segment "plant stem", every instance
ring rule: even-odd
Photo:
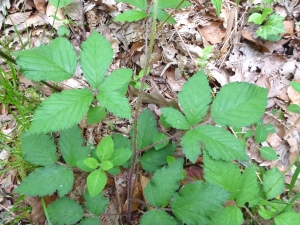
[[[51,220],[50,220],[46,205],[44,199],[44,197],[42,197],[41,200],[44,212],[48,222],[48,225],[52,225]]]

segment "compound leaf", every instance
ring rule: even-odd
[[[66,197],[65,197],[58,199],[49,205],[47,208],[49,216],[52,222],[57,225],[74,224],[79,221],[83,217],[84,211],[80,205],[75,201]]]
[[[186,158],[190,160],[192,163],[196,163],[195,162],[198,157],[200,153],[200,143],[199,139],[198,132],[197,130],[190,130],[185,133],[186,134],[182,137],[181,144],[183,152],[186,156]]]
[[[85,205],[86,206],[89,212],[95,215],[100,216],[106,209],[108,205],[109,201],[109,199],[108,198],[104,198],[103,192],[100,193],[94,197],[92,197],[90,196],[88,191],[86,189],[85,195],[84,193]]]
[[[173,217],[172,217],[167,213],[161,210],[148,210],[142,217],[140,223],[142,225],[154,225],[152,224],[161,225],[177,225],[177,224]]]
[[[31,134],[25,131],[22,135],[22,154],[27,161],[33,164],[40,165],[50,165],[55,163],[58,157],[57,158],[56,149],[56,145],[54,144],[54,140],[47,135],[45,134]]]
[[[278,169],[277,167],[273,167],[273,168],[267,171],[263,176],[263,189],[266,194],[268,200],[276,197],[282,193],[284,189],[284,178],[281,173]]]
[[[87,178],[87,185],[90,196],[93,197],[97,196],[103,189],[105,186],[107,181],[107,177],[104,171],[100,169],[97,169],[89,174]]]
[[[98,92],[97,98],[104,107],[109,111],[115,115],[122,118],[131,118],[131,108],[126,97],[120,94],[119,92],[115,91],[116,92],[102,91],[100,88],[99,94]]]
[[[100,84],[104,77],[107,69],[108,69],[112,61],[113,57],[113,51],[110,43],[106,40],[104,36],[100,35],[97,31],[93,31],[92,33],[82,45],[82,49],[80,59],[80,64],[85,77],[91,86],[98,90]]]
[[[243,222],[243,215],[241,211],[238,207],[234,206],[229,206],[222,209],[221,212],[215,213],[211,222],[210,225],[221,225],[219,224],[226,225],[241,225]]]
[[[33,121],[29,131],[32,133],[39,133],[54,132],[66,129],[71,127],[79,123],[82,118],[87,111],[93,99],[93,93],[86,89],[75,89],[73,90],[68,90],[58,93],[53,94],[48,98],[42,102],[35,112],[33,117]]]
[[[275,222],[276,225],[298,225],[300,220],[300,214],[293,212],[284,212],[286,213],[282,213],[274,218]]]
[[[179,186],[178,182],[183,179],[183,159],[180,159],[168,165],[163,167],[155,172],[151,180],[149,181],[144,190],[145,196],[148,202],[153,206],[162,206],[168,203],[168,202],[171,198],[176,190],[177,190]]]
[[[147,17],[147,14],[145,12],[138,10],[128,10],[123,13],[117,15],[114,19],[114,21],[121,22],[129,22],[138,21]]]
[[[17,193],[23,194],[31,196],[39,196],[52,195],[56,191],[58,191],[59,196],[65,196],[68,192],[72,190],[74,178],[73,171],[66,167],[53,164],[54,165],[49,165],[44,167],[38,168],[33,172],[28,175],[15,190],[16,194]]]
[[[71,43],[67,39],[63,38],[57,38],[48,45],[42,45],[36,48],[14,52],[13,51],[13,55],[17,56],[16,62],[20,67],[20,71],[23,75],[29,79],[36,81],[43,81],[41,80],[49,81],[49,80],[57,82],[61,81],[66,80],[72,77],[75,72],[77,64],[77,57],[74,49]]]
[[[89,155],[90,151],[89,147],[83,146],[82,145],[84,141],[84,140],[81,134],[81,130],[79,129],[77,125],[65,130],[61,131],[59,140],[59,144],[60,150],[64,159],[66,163],[73,167],[76,167],[76,163],[81,159],[86,157]]]
[[[100,141],[97,147],[96,152],[97,155],[100,160],[100,161],[104,161],[109,159],[112,156],[114,148],[114,143],[112,138],[110,137],[112,136],[106,136]]]
[[[165,119],[167,123],[171,125],[173,127],[177,129],[188,130],[190,129],[190,125],[188,121],[187,120],[184,115],[183,115],[177,110],[171,107],[167,107],[169,108],[162,108],[161,111],[163,115],[163,116],[167,117]]]
[[[130,4],[142,10],[146,11],[147,7],[147,0],[116,0],[116,2],[122,2]]]
[[[198,136],[199,140],[203,143],[209,155],[213,158],[217,160],[221,159],[227,161],[236,159],[241,160],[248,160],[248,156],[247,156],[243,147],[240,141],[233,136],[230,132],[222,129],[223,128],[212,126],[206,125],[195,128],[198,132]]]
[[[208,106],[211,101],[211,97],[209,84],[206,76],[203,70],[195,74],[183,85],[182,90],[178,95],[178,99],[181,107],[190,125],[194,126],[200,122],[207,112]]]
[[[104,107],[100,106],[96,106],[91,108],[88,110],[87,116],[87,120],[88,124],[89,125],[100,122],[101,121],[106,117],[106,111]]]
[[[204,224],[208,224],[210,220],[208,215],[218,212],[223,208],[222,205],[228,198],[230,194],[219,186],[201,181],[188,184],[181,189],[175,196],[172,201],[171,206],[172,210],[176,217],[180,219],[184,223],[191,225]]]
[[[250,125],[258,121],[261,117],[267,104],[267,89],[259,87],[255,85],[244,82],[232,82],[222,87],[212,105],[212,116],[216,123],[220,125],[225,126],[241,127]]]
[[[285,32],[285,29],[283,23],[284,17],[281,17],[280,15],[273,13],[275,14],[270,15],[265,24],[257,29],[256,34],[263,39],[271,41],[278,41],[281,39],[280,34]]]

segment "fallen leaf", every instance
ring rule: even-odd
[[[202,36],[208,41],[212,44],[217,44],[222,42],[222,40],[225,36],[225,34],[226,30],[221,28],[222,23],[218,22],[213,22],[208,26],[200,27],[199,30]]]

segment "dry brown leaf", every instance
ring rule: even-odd
[[[287,92],[288,96],[290,99],[292,104],[300,104],[300,93],[296,91],[290,86],[289,85]]]
[[[273,148],[275,148],[279,145],[282,140],[276,133],[272,133],[268,135],[267,141],[269,145]]]
[[[175,76],[175,69],[170,69],[169,71],[169,68],[166,72],[167,79],[166,80],[168,84],[172,90],[172,91],[177,92],[177,91],[181,91],[183,85],[186,81],[182,76],[180,79],[176,79]]]
[[[63,25],[62,19],[63,20],[67,19],[66,18],[64,14],[64,12],[62,8],[59,8],[58,11],[57,10],[55,7],[49,3],[48,3],[46,11],[46,13],[48,20],[49,24],[55,28],[56,29],[58,29],[59,26]],[[55,15],[57,19],[58,18],[61,20],[54,19],[54,15]],[[55,12],[57,11],[57,13]]]
[[[29,17],[31,13],[32,12],[26,12],[24,13],[20,12],[16,12],[18,13],[9,14],[11,15],[6,19],[5,24],[10,25],[18,25],[26,21]]]
[[[206,26],[199,28],[199,30],[202,36],[208,41],[212,44],[216,44],[221,43],[223,38],[225,37],[225,34],[226,30],[221,28],[222,23],[218,22],[213,22],[208,26]]]
[[[46,14],[47,2],[44,0],[33,0],[36,8],[40,13],[45,14]]]

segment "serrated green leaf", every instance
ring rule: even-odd
[[[159,9],[157,12],[157,19],[161,21],[165,21],[166,19],[168,20],[165,22],[169,23],[174,24],[176,23],[176,19],[175,21],[174,17],[170,16],[169,18],[169,14],[166,11],[162,10]],[[153,13],[149,14],[153,17]]]
[[[228,198],[230,194],[219,186],[201,181],[188,184],[182,187],[180,191],[174,196],[171,206],[174,215],[178,218],[184,223],[191,225],[204,224],[202,225],[208,224],[210,220],[208,215],[218,212],[223,209],[222,205]]]
[[[91,108],[90,108],[87,114],[87,119],[88,125],[93,125],[91,124],[97,123],[103,120],[106,116],[106,112],[104,107],[100,106],[96,106]]]
[[[19,67],[22,74],[29,79],[36,81],[53,81],[57,82],[61,81],[66,80],[72,77],[75,72],[77,64],[77,57],[74,49],[71,43],[67,39],[59,37],[52,41],[48,46],[44,45],[28,50],[24,50],[11,53],[16,56],[17,56],[16,61]]]
[[[209,84],[206,76],[203,70],[195,74],[183,85],[182,90],[178,95],[178,99],[181,107],[190,125],[194,126],[199,123],[206,114],[208,109],[209,104],[211,101],[211,97]]]
[[[272,207],[268,206],[266,207],[262,205],[259,205],[258,213],[262,218],[267,220],[272,219],[275,215],[276,214],[278,213],[278,210]]]
[[[107,76],[101,84],[100,86],[100,90],[103,92],[108,92],[115,91],[120,89],[124,86],[128,84],[131,79],[132,75],[132,70],[130,69],[125,69],[121,68],[114,71],[108,76]]]
[[[165,115],[165,121],[168,123],[173,127],[177,129],[188,130],[192,127],[190,125],[184,115],[183,115],[177,110],[171,107],[167,107],[169,108],[162,108],[161,111],[164,117]]]
[[[81,131],[77,125],[65,130],[61,131],[59,141],[59,147],[63,157],[66,163],[73,167],[75,167],[78,160],[79,160],[88,156],[90,152],[90,148],[86,146],[82,146],[84,140],[81,134]]]
[[[190,160],[192,163],[196,163],[195,162],[198,157],[200,153],[200,143],[199,139],[198,132],[197,130],[190,130],[186,132],[182,138],[181,143],[182,148],[183,152],[186,156],[186,158]]]
[[[285,30],[283,23],[284,17],[281,17],[280,15],[273,13],[275,14],[270,15],[265,24],[257,29],[256,34],[260,37],[265,40],[272,41],[279,41],[281,38],[280,34],[286,31]]]
[[[227,161],[236,159],[241,160],[247,160],[249,159],[240,141],[233,136],[230,132],[219,127],[207,125],[203,126],[200,126],[194,129],[198,132],[198,138],[204,145],[207,150],[208,154],[213,158],[217,160],[221,159]]]
[[[80,63],[84,76],[92,87],[98,89],[106,73],[106,71],[109,67],[112,61],[113,57],[113,51],[110,43],[106,40],[104,36],[100,35],[97,31],[93,31],[92,33],[82,45],[82,49],[80,59]]]
[[[80,221],[79,225],[101,225],[101,221],[100,221],[99,217],[95,217],[89,216],[91,217],[88,217]]]
[[[107,181],[107,177],[105,173],[102,169],[97,169],[88,175],[87,180],[87,185],[90,196],[93,197],[97,196],[103,189],[105,186]]]
[[[147,0],[116,0],[116,2],[122,2],[130,4],[136,7],[145,11],[146,11],[147,7]]]
[[[128,149],[124,149],[125,148],[121,149],[116,149],[114,150],[112,155],[109,160],[110,160],[110,161],[113,165],[114,166],[120,166],[126,162],[131,156],[132,155],[132,151]]]
[[[121,95],[119,92],[109,92],[103,91],[103,92],[100,90],[97,96],[97,98],[104,107],[109,111],[115,115],[122,118],[131,118],[131,108],[126,97]]]
[[[99,143],[96,150],[96,153],[101,162],[107,160],[112,156],[114,147],[114,143],[111,137],[112,136],[107,136],[103,138]]]
[[[89,157],[84,157],[86,158],[83,158],[76,162],[76,166],[80,169],[85,172],[91,172],[95,170],[91,168],[86,165],[84,161],[87,159],[89,159]]]
[[[255,136],[255,140],[257,143],[261,143],[267,140],[268,135],[268,131],[267,130],[263,124],[261,124],[257,126],[255,131],[254,138]]]
[[[83,161],[86,166],[93,170],[97,168],[99,166],[99,162],[94,158],[91,157],[84,159],[84,161]]]
[[[17,193],[23,194],[31,196],[39,196],[52,195],[56,191],[58,191],[59,196],[65,196],[68,192],[72,190],[74,179],[73,171],[66,167],[53,164],[45,167],[38,168],[33,172],[28,175],[15,190],[16,194]]]
[[[143,155],[141,159],[141,164],[144,170],[148,172],[153,173],[163,165],[167,163],[167,156],[172,155],[174,154],[176,147],[176,145],[167,145],[167,146],[163,148],[158,151],[155,149],[154,148],[150,149],[145,153]]]
[[[182,169],[183,163],[183,159],[178,159],[177,161],[160,169],[155,172],[151,180],[149,181],[144,190],[145,197],[149,203],[153,206],[162,206],[168,203],[168,202],[171,198],[176,190],[177,190],[179,186],[178,182],[184,178],[183,175]]]
[[[300,111],[300,106],[297,104],[292,104],[288,106],[287,109],[288,110],[293,113],[299,113]]]
[[[264,146],[260,148],[259,149],[260,152],[262,157],[267,160],[277,160],[278,158],[277,154],[273,148],[266,146]]]
[[[85,205],[89,212],[95,215],[100,216],[106,209],[109,203],[109,199],[104,197],[103,192],[101,192],[97,195],[93,197],[92,198],[87,190],[86,191],[84,195],[85,203]]]
[[[117,15],[114,19],[114,21],[119,22],[129,22],[138,21],[143,19],[147,17],[147,14],[145,12],[138,10],[128,10],[123,13]]]
[[[110,169],[113,168],[114,165],[109,161],[103,161],[101,164],[101,169],[105,171]]]
[[[211,0],[212,5],[215,7],[218,18],[220,15],[221,8],[222,2],[222,0]]]
[[[153,143],[155,143],[163,140],[169,137],[166,134],[162,133],[156,133],[153,137]],[[167,141],[169,140],[165,141],[159,144],[154,147],[157,151],[158,150],[168,145],[169,141]]]
[[[215,122],[220,125],[225,126],[241,127],[250,125],[256,122],[260,119],[264,112],[265,108],[267,104],[267,96],[268,92],[267,89],[259,87],[255,85],[244,82],[232,82],[222,87],[212,105],[212,116]]]
[[[22,135],[22,154],[24,157],[24,159],[33,164],[40,165],[49,165],[53,164],[57,161],[56,146],[54,143],[54,140],[47,135],[45,134],[31,134],[25,131]]]
[[[299,93],[300,93],[300,82],[291,81],[290,84],[293,89]]]
[[[142,225],[154,225],[152,224],[159,225],[177,225],[177,224],[173,217],[172,217],[167,213],[161,210],[148,210],[142,217],[140,223]]]
[[[48,213],[51,221],[52,222],[56,225],[74,224],[79,221],[83,217],[84,211],[80,205],[75,201],[66,197],[64,197],[58,199],[50,204],[47,208]]]
[[[86,89],[75,89],[73,90],[68,90],[58,93],[53,94],[48,98],[42,102],[35,112],[33,117],[33,121],[31,126],[29,132],[34,133],[39,133],[54,132],[62,130],[67,129],[79,123],[88,109],[93,99],[93,93]]]
[[[284,179],[281,173],[278,169],[277,167],[273,167],[273,168],[267,171],[263,176],[263,189],[266,194],[268,200],[276,197],[282,193],[284,189]]]
[[[61,8],[71,3],[73,1],[71,0],[49,0],[49,1],[51,4],[52,5],[57,8]]]
[[[181,3],[179,8],[186,7],[191,5],[191,3],[187,1],[184,1],[182,4],[181,1],[182,0],[159,0],[158,3],[158,8],[160,9],[175,8]]]
[[[210,183],[219,185],[230,193],[231,193],[230,198],[230,199],[234,199],[240,190],[240,188],[242,180],[242,176],[240,171],[237,165],[236,165],[231,162],[218,161],[214,160],[205,152],[204,157],[204,168],[205,180]]]
[[[242,224],[244,220],[243,218],[243,214],[239,208],[235,206],[230,206],[223,208],[221,211],[215,214],[214,215],[210,224],[211,225],[221,225],[219,224],[226,225],[240,225]]]
[[[137,145],[138,149],[141,149],[148,146],[148,145],[152,144],[153,137],[158,131],[156,125],[156,121],[153,115],[149,109],[147,108],[140,114],[138,118],[137,137]]]
[[[275,222],[276,225],[298,225],[300,220],[300,214],[293,212],[285,212],[287,213],[283,213],[279,215],[274,218]]]

